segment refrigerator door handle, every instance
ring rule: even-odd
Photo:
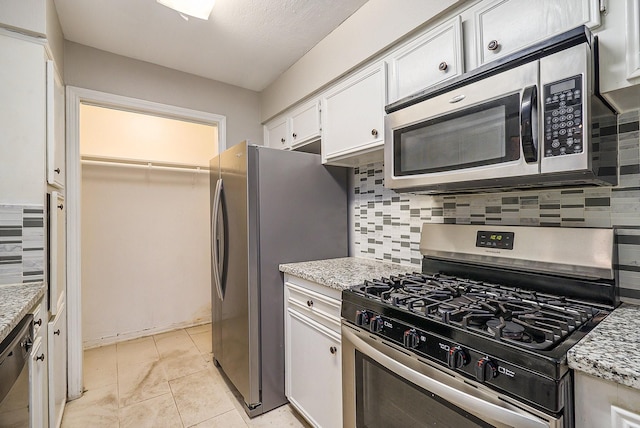
[[[221,209],[222,183],[222,179],[217,179],[213,204],[212,227],[212,258],[213,278],[218,296],[222,302],[224,298],[221,281],[220,263],[219,244],[219,235],[220,231],[218,229],[219,217]]]

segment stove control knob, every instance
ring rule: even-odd
[[[370,317],[367,311],[362,311],[358,310],[357,312],[356,310],[356,317],[355,321],[356,325],[361,326],[370,324],[369,323],[369,319]]]
[[[370,321],[369,328],[371,332],[375,333],[379,332],[383,329],[384,323],[383,325],[383,320],[381,316],[373,316]]]
[[[498,374],[498,368],[496,363],[495,363],[486,356],[478,361],[476,365],[475,370],[476,379],[480,382],[484,382],[490,379],[495,378]]]
[[[403,337],[404,346],[412,349],[416,348],[419,344],[420,339],[418,334],[417,333],[414,329],[410,329],[410,330],[405,331]]]
[[[469,358],[467,353],[459,346],[455,346],[450,348],[447,360],[448,366],[453,369],[457,369],[462,367],[469,362]]]

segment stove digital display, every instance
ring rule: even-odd
[[[512,250],[514,241],[514,232],[506,232],[484,231],[477,231],[476,246],[477,247]]]

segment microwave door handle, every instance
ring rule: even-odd
[[[537,118],[537,88],[535,85],[524,88],[521,104],[521,140],[522,148],[525,160],[528,163],[533,163],[538,161],[538,144],[536,132]]]
[[[213,279],[219,299],[224,301],[224,296],[222,291],[220,267],[219,262],[220,257],[219,250],[219,235],[218,226],[221,207],[222,179],[217,179],[212,210],[213,211],[212,220],[212,261]]]
[[[408,367],[379,351],[360,338],[354,333],[343,328],[342,330],[343,342],[345,338],[363,353],[399,376],[415,384],[453,404],[465,410],[481,415],[485,415],[500,423],[519,428],[549,428],[548,423],[531,415],[527,415],[513,411],[473,396],[423,374]]]

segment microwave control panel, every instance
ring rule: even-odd
[[[583,109],[582,76],[578,75],[570,78],[543,85],[544,105],[544,157],[550,157],[573,154],[582,153],[584,148],[583,129]]]

